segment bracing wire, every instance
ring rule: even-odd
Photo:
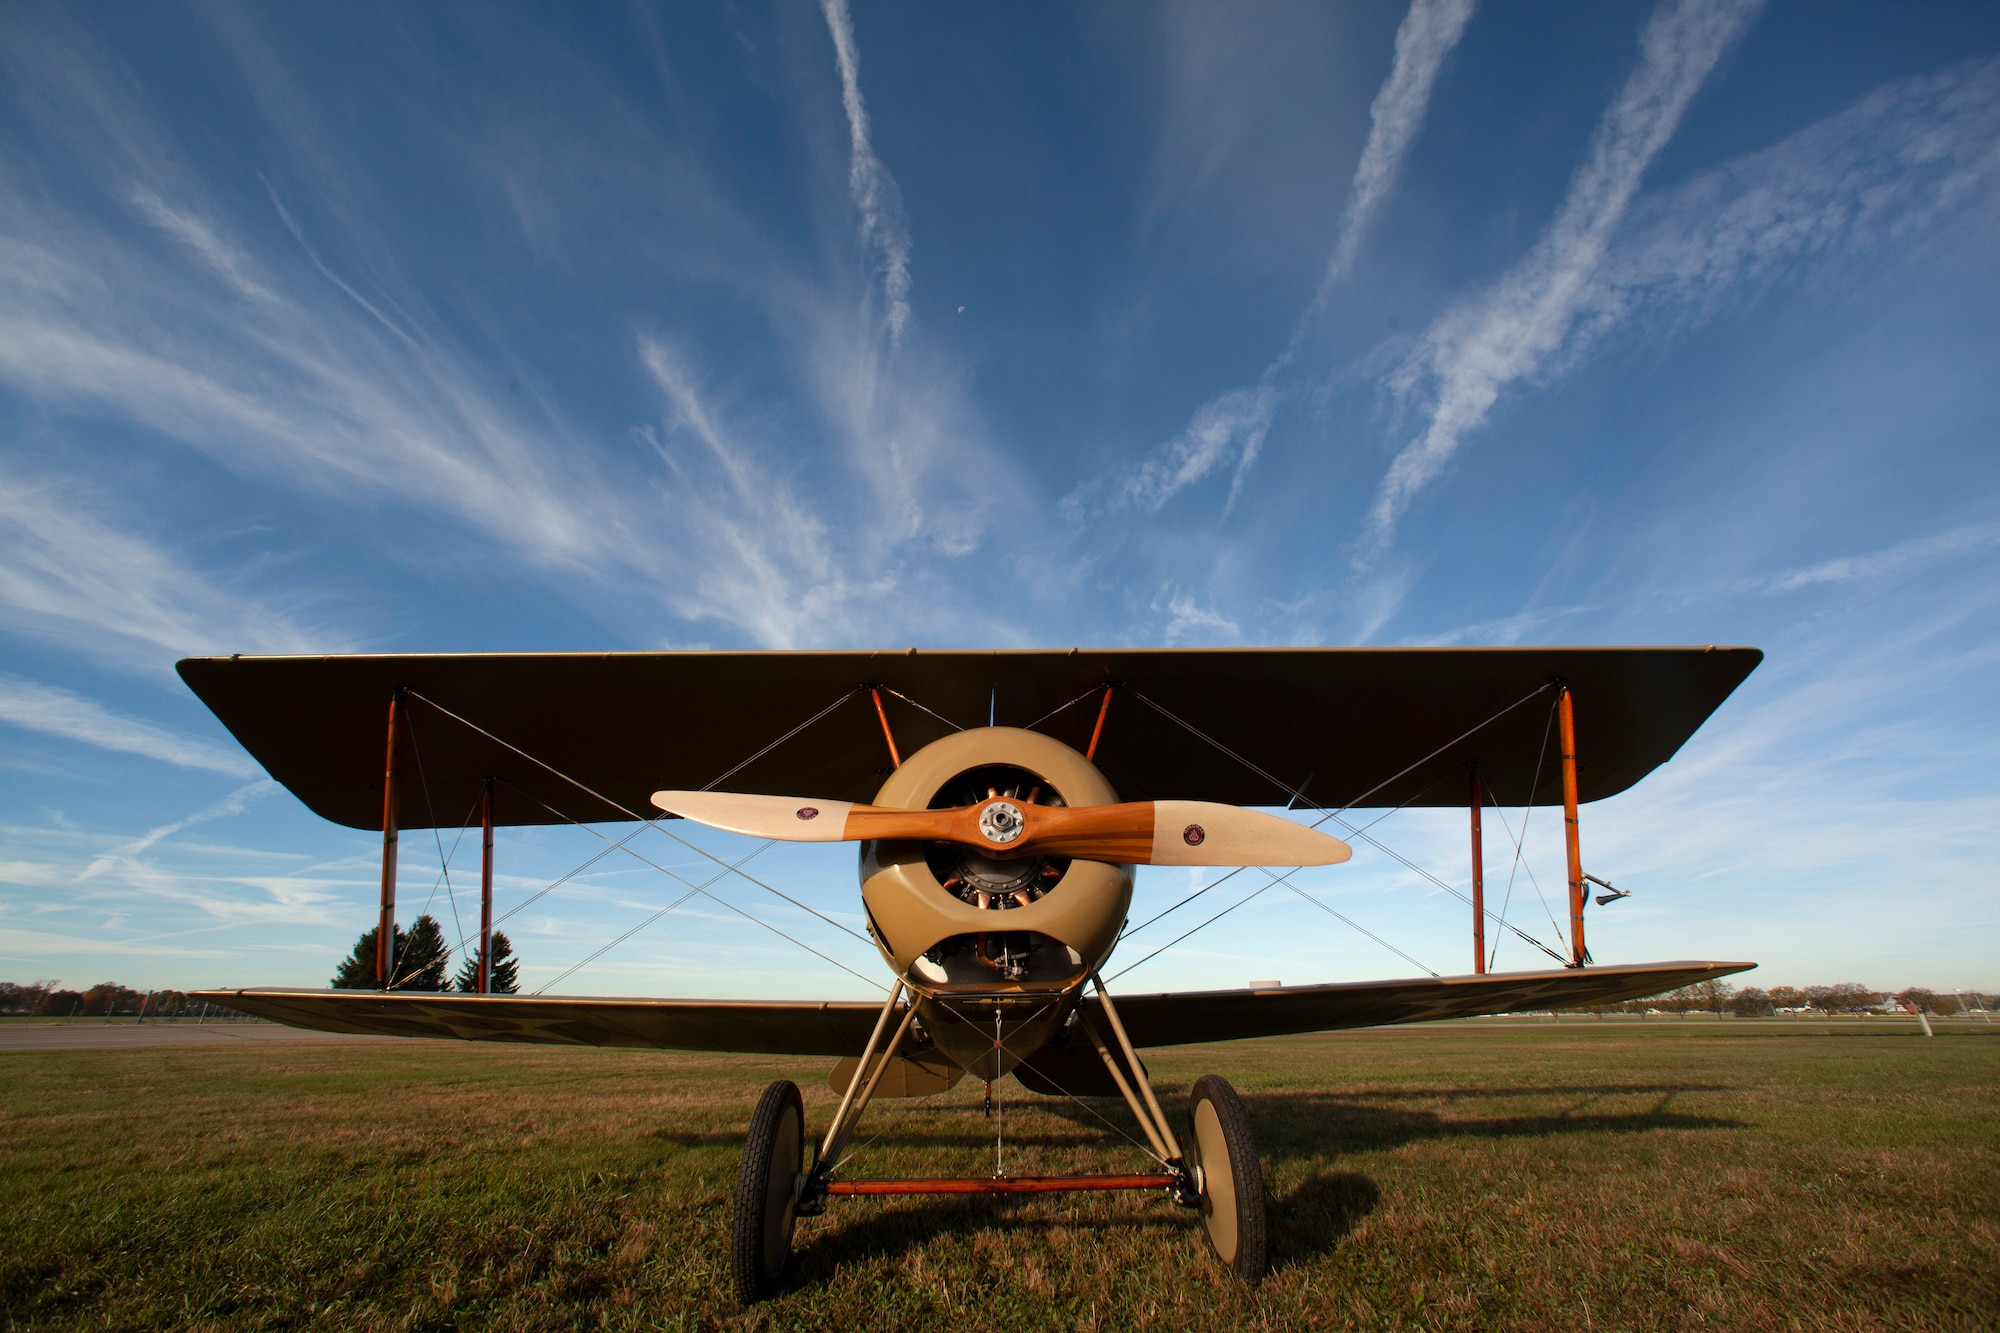
[[[609,850],[618,850],[665,874],[680,883],[691,886],[694,891],[723,907],[757,924],[838,968],[864,981],[880,990],[887,990],[879,982],[841,963],[837,960],[788,934],[777,927],[756,917],[724,899],[708,892],[704,886],[696,885],[676,872],[648,858],[621,842],[615,843],[607,836],[583,821],[578,820],[559,811],[527,793],[522,794],[573,824],[610,845]],[[736,869],[735,872],[754,883],[762,883]],[[758,848],[757,852],[763,851],[771,844],[767,839],[765,846]],[[725,862],[725,874],[734,869]],[[748,861],[747,855],[743,860]]]
[[[449,859],[444,850],[421,754],[421,747],[413,717],[404,709],[404,723],[409,733],[418,768],[419,784],[424,795],[427,811],[439,854],[441,875],[451,908],[460,950],[465,946],[465,934],[456,904],[455,893],[449,877]],[[453,846],[451,855],[455,855],[471,816],[470,811],[459,827],[459,832]],[[426,912],[437,886],[434,882],[430,897],[426,903]]]
[[[725,877],[728,869],[719,872],[701,885],[691,889],[666,907],[661,909],[540,987],[533,993],[540,995],[590,963],[658,921],[686,902],[697,893]],[[774,844],[767,840],[743,857],[738,864],[748,861]]]
[[[817,910],[747,873],[736,871],[742,878],[858,940],[873,947],[873,941],[837,920]],[[651,826],[681,845],[708,859],[734,870],[727,862],[707,850],[655,823]]]
[[[918,701],[887,685],[881,685],[879,689],[935,718],[955,731],[965,731],[964,727]]]
[[[1545,762],[1550,724],[1555,713],[1552,706],[1550,719],[1545,721],[1537,763],[1528,794],[1528,802],[1523,811],[1523,824],[1520,838],[1515,841],[1515,856],[1510,870],[1499,921],[1520,936],[1523,932],[1506,921],[1505,915],[1511,901],[1511,892],[1524,855],[1526,834],[1532,814],[1534,793],[1539,787],[1539,775]],[[1488,961],[1488,972],[1492,970],[1497,961],[1497,951],[1504,937],[1496,936]],[[1568,962],[1537,942],[1544,952],[1558,957],[1560,961]],[[1507,828],[1506,821],[1502,818],[1503,829]],[[1534,884],[1534,878],[1530,870],[1530,881]],[[1559,939],[1561,934],[1558,926],[1556,932]],[[1537,895],[1542,896],[1536,883]],[[1555,706],[1561,705],[1559,697]],[[1509,836],[1512,840],[1512,833],[1510,828]]]
[[[1275,882],[1283,882],[1287,888],[1306,901],[1351,927],[1433,977],[1439,977],[1438,973],[1404,951],[1317,899],[1295,884],[1274,875],[1267,869],[1260,867]]]
[[[810,717],[795,726],[741,762],[698,789],[704,791],[711,790],[834,711],[861,692],[864,687],[857,685]]]
[[[1365,842],[1462,902],[1471,902],[1467,895],[1365,832],[1386,815],[1360,827],[1342,818],[1342,814],[1548,690],[1559,684],[1552,680],[1536,688],[1418,760],[1339,807],[1330,809],[1309,800],[1303,802],[1308,810],[1325,811],[1310,827],[1316,828],[1331,820],[1351,836]],[[1283,791],[1293,793],[1290,785],[1150,698],[1141,691],[1128,687],[1128,691],[1165,717]],[[1499,916],[1496,922],[1565,966],[1569,960]]]
[[[1163,953],[1223,917],[1228,915],[1275,886],[1280,881],[1274,877],[1273,882],[1258,888],[1236,902],[1124,968],[1106,980],[1115,980]]]
[[[1099,685],[1093,687],[1032,722],[1024,729],[1033,730],[1039,727],[1045,722],[1059,715],[1075,705],[1100,693],[1109,686]]]
[[[647,827],[658,827],[656,820],[645,818],[544,761],[414,690],[406,690],[406,696],[418,699],[455,721],[571,785],[597,800],[639,822],[641,827],[615,842],[588,825],[546,804],[512,783],[507,784],[568,822],[585,829],[609,844],[606,849],[516,906],[500,919],[506,919],[614,851],[623,851],[684,884],[688,881],[632,850],[627,844]],[[862,687],[857,685],[804,721],[795,726],[740,763],[705,785],[701,790],[709,790],[832,712],[860,692]],[[712,894],[699,890],[713,901],[777,934],[811,953],[880,989],[880,984]],[[856,934],[848,928],[801,904],[749,875],[743,877],[851,934]],[[690,846],[685,840],[669,833],[674,840]]]

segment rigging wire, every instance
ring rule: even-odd
[[[736,871],[742,878],[842,931],[859,941],[873,948],[875,943],[868,937],[856,931],[830,916],[817,910],[747,873]],[[735,868],[709,851],[657,824],[649,821],[650,826],[692,851],[732,870]]]
[[[1254,890],[1243,898],[1126,967],[1106,980],[1114,980],[1128,973],[1216,921],[1236,910],[1275,886],[1280,881],[1274,877],[1273,883],[1267,884]]]
[[[749,757],[697,790],[704,791],[711,790],[837,709],[842,705],[862,692],[863,686],[857,685],[850,690]]]
[[[723,907],[757,924],[827,962],[881,990],[887,989],[874,979],[856,971],[828,955],[806,944],[776,927],[710,892],[703,886],[697,885],[674,871],[648,858],[621,842],[614,844],[609,837],[588,824],[565,814],[528,793],[521,793],[548,810],[610,845],[609,850],[618,850],[665,874],[682,884],[691,886],[694,891]],[[754,883],[762,883],[738,870],[734,871]],[[758,848],[756,854],[768,848],[771,844],[768,839],[765,846]],[[726,873],[735,868],[724,863]]]
[[[1043,723],[1066,711],[1077,704],[1111,687],[1107,685],[1095,686],[1032,722],[1024,729],[1035,730]]]
[[[595,799],[639,822],[642,826],[615,842],[588,825],[560,811],[528,793],[517,784],[501,779],[506,784],[559,817],[585,829],[609,844],[606,849],[516,906],[502,917],[503,921],[597,862],[614,851],[623,851],[683,883],[690,882],[634,851],[627,844],[647,827],[658,827],[657,822],[639,815],[544,761],[505,740],[413,689],[405,689],[406,696],[418,699],[436,709],[444,715],[581,790]],[[862,687],[857,685],[839,698],[762,748],[751,756],[704,786],[701,790],[709,790],[732,775],[793,737],[806,728],[829,714],[860,692]],[[703,894],[719,904],[770,930],[800,947],[881,989],[880,984],[795,939],[781,931],[704,890],[700,890]],[[745,878],[799,906],[805,906],[744,873]],[[855,933],[819,913],[812,913],[850,933]],[[690,846],[685,840],[669,833],[677,841]],[[455,951],[447,951],[447,958]],[[809,913],[813,909],[805,908]],[[743,860],[751,859],[746,856]]]
[[[1307,799],[1306,808],[1326,812],[1309,827],[1316,828],[1331,820],[1353,837],[1360,839],[1461,901],[1470,903],[1469,897],[1455,887],[1364,832],[1386,815],[1359,827],[1340,816],[1375,794],[1549,689],[1556,688],[1558,683],[1553,680],[1542,685],[1338,808],[1329,809]],[[1293,791],[1288,784],[1155,701],[1141,691],[1129,687],[1127,691],[1167,718],[1282,790]],[[1566,967],[1570,960],[1499,916],[1498,923]]]
[[[405,724],[409,733],[419,772],[419,785],[423,793],[440,859],[441,876],[447,891],[460,948],[464,946],[465,934],[456,904],[455,895],[449,876],[449,858],[445,854],[421,754],[421,747],[413,718],[403,709]],[[451,852],[454,856],[472,817],[469,810],[466,817],[462,822]],[[426,902],[426,912],[438,886],[434,883],[430,896]]]
[[[1271,874],[1267,868],[1258,867],[1271,876],[1274,883],[1283,882],[1288,889],[1316,907],[1341,921],[1435,978],[1441,975],[1399,948],[1314,897],[1298,886]]]
[[[1189,895],[1135,927],[1129,927],[1122,929],[1118,937],[1120,941],[1143,930],[1241,872],[1249,867],[1237,867],[1209,884]],[[1441,775],[1428,786],[1410,797],[1401,805],[1385,811],[1355,831],[1358,834],[1396,813],[1425,794],[1439,784],[1449,773]],[[1424,966],[1405,954],[1405,959],[1420,967]],[[1301,784],[1298,794],[1302,796],[1305,784]],[[1269,874],[1268,868],[1259,867]],[[1289,875],[1280,878],[1289,880]],[[1393,946],[1386,946],[1396,951]]]
[[[1529,804],[1523,807],[1523,826],[1519,840],[1513,839],[1512,832],[1502,817],[1503,828],[1515,843],[1515,853],[1503,899],[1500,920],[1517,934],[1522,933],[1505,921],[1505,914],[1511,901],[1511,892],[1524,855],[1526,834],[1533,810],[1533,795],[1539,784],[1539,776],[1546,758],[1549,724],[1545,721],[1541,747],[1528,795]],[[1497,950],[1503,938],[1497,936],[1489,955],[1488,972],[1492,970],[1497,960]],[[1560,928],[1556,927],[1558,939],[1561,935]],[[1534,878],[1530,870],[1530,879],[1533,884]],[[1554,707],[1551,708],[1551,720],[1554,714]],[[1544,952],[1554,952],[1544,947]],[[1539,887],[1536,883],[1537,892],[1540,897]],[[1560,706],[1559,697],[1555,706]]]
[[[928,714],[956,731],[964,731],[966,728],[914,699],[887,685],[882,685],[878,687],[890,695]]]
[[[724,869],[702,885],[690,891],[658,911],[537,989],[534,994],[539,995],[617,946],[664,917],[699,892],[723,878],[728,872]],[[744,863],[773,845],[768,839],[741,859]]]

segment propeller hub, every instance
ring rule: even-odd
[[[1004,800],[996,800],[982,810],[978,820],[981,833],[990,841],[998,845],[1008,845],[1019,839],[1024,831],[1025,823],[1023,813],[1017,805]]]

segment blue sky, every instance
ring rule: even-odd
[[[1586,863],[1636,896],[1591,916],[1598,959],[1758,958],[1758,981],[2000,988],[2000,448],[2000,7],[1712,1],[1573,5],[887,6],[10,6],[0,52],[0,973],[83,984],[320,984],[372,913],[375,840],[321,823],[265,778],[171,673],[187,653],[1122,644],[1742,643],[1768,660],[1670,766],[1583,816]],[[701,898],[564,975],[680,892],[638,862],[603,862],[510,919],[528,985],[578,993],[855,996],[869,986]],[[1410,964],[1285,891],[1270,891],[1120,983],[1144,989],[1409,974]],[[1300,882],[1431,969],[1467,970],[1465,909],[1391,861],[1367,852]],[[477,844],[406,834],[402,900],[466,922]],[[823,847],[768,851],[759,876],[841,919],[859,918],[850,853]],[[577,829],[503,832],[499,901],[505,911],[597,849]],[[1548,810],[1531,817],[1508,915],[1547,938],[1562,856]],[[1400,813],[1377,831],[1443,878],[1466,879],[1462,815]],[[740,880],[715,892],[871,976],[868,950]],[[1187,872],[1145,871],[1136,916],[1188,889]],[[1489,822],[1489,880],[1504,889],[1513,845]],[[706,862],[662,839],[646,855],[687,876]],[[1120,965],[1172,937],[1171,919],[1126,946]]]

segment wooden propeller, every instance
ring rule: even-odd
[[[773,840],[815,842],[903,839],[959,842],[998,860],[1030,855],[1059,855],[1113,863],[1194,866],[1280,865],[1289,866],[1338,864],[1349,859],[1352,850],[1340,840],[1278,816],[1224,804],[1186,801],[1164,801],[1078,807],[1049,807],[1003,796],[954,809],[912,810],[792,797],[662,790],[651,799],[662,810],[711,827]]]

